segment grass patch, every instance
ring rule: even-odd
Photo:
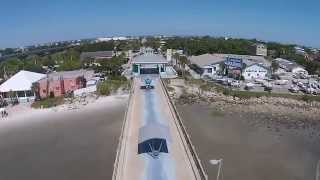
[[[173,87],[169,86],[167,86],[167,90],[171,92],[173,92],[175,89]]]
[[[210,82],[206,82],[202,80],[189,80],[188,83],[192,84],[199,85],[200,89],[204,91],[209,91],[214,90],[219,93],[223,93],[224,95],[229,96],[237,97],[241,99],[257,98],[264,97],[278,97],[292,99],[299,100],[307,102],[311,102],[313,101],[320,102],[320,96],[308,95],[307,94],[303,95],[294,94],[286,93],[263,92],[247,91],[235,90],[216,83]]]
[[[100,95],[110,95],[110,93],[115,92],[120,88],[124,89],[122,90],[130,89],[131,83],[127,79],[123,78],[118,78],[120,79],[109,79],[105,81],[99,83],[97,87],[97,93]]]
[[[62,97],[56,97],[52,98],[48,98],[33,102],[33,104],[31,106],[34,108],[49,108],[54,107],[60,105],[64,103],[64,98]]]

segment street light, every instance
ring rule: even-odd
[[[219,159],[221,160],[212,160],[208,161],[211,163],[209,164],[215,165],[219,165],[217,177],[217,180],[219,180],[220,174],[222,169],[223,159]]]
[[[320,159],[317,164],[316,171],[316,180],[319,180],[320,178]]]

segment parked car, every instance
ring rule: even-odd
[[[264,89],[264,91],[272,91],[273,87],[271,86],[265,86]]]
[[[288,84],[288,80],[276,80],[275,83],[277,85],[284,85]]]
[[[300,89],[299,88],[299,87],[295,85],[291,85],[289,89],[288,90],[293,93],[298,93]]]
[[[307,87],[306,89],[306,93],[309,94],[316,94],[317,93],[316,90],[311,87]]]
[[[252,83],[247,83],[245,86],[245,90],[250,90],[254,88],[254,84]]]
[[[318,84],[314,83],[311,83],[310,86],[315,89],[318,89]]]
[[[298,82],[298,80],[297,79],[293,79],[292,82],[293,84],[297,84]]]
[[[303,79],[307,79],[308,77],[308,76],[304,74],[300,74],[300,78]]]
[[[306,87],[302,82],[298,82],[297,85],[297,86],[301,88],[305,88]]]
[[[235,80],[236,81],[232,81],[230,85],[233,87],[235,87],[239,88],[240,86],[240,82]]]

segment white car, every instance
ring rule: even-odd
[[[316,89],[315,89],[311,87],[307,87],[305,92],[308,94],[316,94],[317,93]]]
[[[247,90],[250,90],[254,88],[254,84],[252,83],[247,83],[245,86],[246,91]]]
[[[235,87],[239,88],[240,86],[240,82],[238,81],[232,81],[230,85],[233,87]]]
[[[300,89],[299,88],[299,87],[295,85],[291,85],[289,89],[288,90],[293,93],[298,93]]]
[[[311,83],[310,86],[315,89],[318,89],[318,85],[315,83]]]
[[[276,80],[275,83],[277,85],[287,85],[288,84],[288,80]]]

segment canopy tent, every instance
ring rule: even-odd
[[[5,82],[4,83],[0,85],[0,92],[7,92],[14,91],[12,92],[19,91],[30,91],[33,83],[47,76],[44,74],[36,73],[22,70],[17,73]]]

